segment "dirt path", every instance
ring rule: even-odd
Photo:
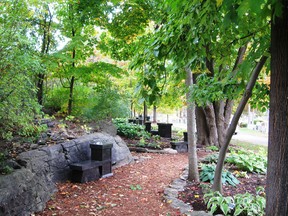
[[[138,157],[144,158],[144,160],[139,162],[115,169],[113,172],[114,176],[106,179],[101,179],[97,181],[84,184],[62,183],[58,185],[58,191],[52,199],[47,204],[47,208],[42,212],[35,215],[40,216],[54,216],[59,215],[72,216],[88,216],[92,215],[111,216],[137,216],[176,215],[180,215],[179,211],[170,207],[169,204],[163,201],[163,190],[175,179],[179,177],[188,162],[187,154],[159,154],[146,153],[135,155]]]

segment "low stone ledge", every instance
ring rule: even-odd
[[[186,168],[185,168],[181,176],[173,181],[168,187],[164,189],[164,196],[168,203],[170,203],[171,207],[175,208],[180,210],[181,214],[189,216],[212,216],[212,214],[204,211],[193,211],[192,207],[188,204],[183,202],[182,200],[178,199],[178,192],[183,191],[184,191],[184,189],[187,184],[188,171],[188,167]]]

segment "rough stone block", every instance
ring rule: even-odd
[[[186,142],[172,142],[170,143],[172,148],[173,149],[177,150],[178,153],[181,153],[188,152],[188,143]]]
[[[102,162],[98,161],[94,161],[88,160],[89,161],[85,161],[77,163],[71,164],[70,167],[72,170],[71,175],[71,179],[73,182],[86,183],[86,182],[98,180],[100,177],[100,172],[99,170],[102,165]]]

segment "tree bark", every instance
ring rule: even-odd
[[[43,28],[43,35],[41,49],[41,54],[42,56],[46,54],[48,54],[50,48],[51,38],[51,32],[52,18],[53,18],[52,14],[48,5],[47,6],[47,13],[44,14],[43,22],[44,23],[39,26]],[[37,74],[37,99],[39,104],[42,105],[43,105],[44,86],[45,73],[42,72],[42,73]]]
[[[287,197],[288,189],[288,141],[288,69],[288,3],[286,0],[282,0],[283,6],[283,10],[282,17],[276,17],[271,23],[271,77],[269,126],[268,153],[267,187],[266,190],[267,199],[266,206],[266,216],[272,216],[277,215],[281,216],[288,215],[288,195]]]
[[[212,103],[208,105],[204,108],[204,109],[206,120],[209,132],[209,143],[212,145],[219,147],[218,134],[218,130],[216,123],[216,117],[214,107]]]
[[[195,112],[196,112],[196,117],[197,135],[197,144],[200,145],[206,146],[210,146],[211,144],[209,141],[209,133],[207,124],[204,111],[202,107],[198,107],[197,105]]]
[[[262,56],[260,60],[257,64],[255,68],[247,85],[246,89],[237,109],[229,126],[225,138],[224,142],[220,149],[219,156],[215,172],[214,181],[212,188],[213,191],[218,191],[222,193],[222,173],[227,150],[233,134],[235,131],[237,124],[242,113],[252,93],[252,90],[255,84],[259,74],[265,63],[267,59],[267,57],[266,56]]]
[[[187,125],[188,145],[188,157],[189,165],[188,176],[188,180],[192,181],[199,182],[198,162],[197,157],[197,149],[195,139],[195,107],[194,102],[192,102],[190,94],[190,90],[189,88],[193,86],[193,76],[190,68],[186,68],[186,83],[187,91],[186,95],[187,105]]]
[[[74,89],[75,77],[73,74],[70,81],[70,83],[69,90],[70,88],[68,103],[68,115],[71,115],[72,114],[73,100],[73,93]],[[77,49],[73,48],[72,55],[73,62],[72,63],[72,70],[74,70],[76,66],[75,64],[76,54],[76,50]],[[71,33],[72,33],[72,37],[75,37],[76,33],[76,31],[73,27]]]
[[[154,104],[153,109],[153,123],[156,123],[157,121],[157,108]]]
[[[71,115],[72,114],[73,98],[73,94],[74,86],[75,78],[76,77],[72,76],[70,81],[70,85],[69,89],[70,89],[69,95],[68,106],[68,115]]]
[[[142,124],[145,124],[147,117],[147,106],[145,101],[144,102],[144,103],[143,112],[144,110],[143,115],[143,119]]]
[[[221,100],[222,101],[215,102],[214,108],[215,110],[215,116],[217,129],[218,135],[218,143],[219,147],[223,145],[226,132],[225,123],[225,117],[224,117],[226,105],[225,107],[225,101]]]

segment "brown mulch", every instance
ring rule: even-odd
[[[58,184],[58,191],[52,199],[48,202],[45,210],[37,215],[41,216],[64,215],[82,215],[107,215],[111,216],[128,215],[180,215],[179,211],[170,207],[163,199],[163,192],[166,187],[183,172],[183,168],[187,165],[188,161],[187,154],[177,154],[173,155],[163,154],[143,153],[136,156],[147,158],[142,161],[118,168],[113,171],[113,176],[109,178],[83,184],[69,183],[64,183]]]
[[[130,216],[162,215],[181,216],[180,211],[171,207],[165,200],[163,194],[164,189],[174,180],[179,177],[183,170],[187,166],[188,160],[187,153],[183,154],[171,154],[141,153],[132,153],[140,160],[128,165],[114,169],[112,177],[92,182],[82,184],[69,182],[65,183],[58,183],[58,191],[47,204],[46,210],[35,215],[40,216],[54,216],[58,215],[73,216],[80,216],[84,215],[101,216],[125,215]],[[248,192],[254,194],[256,193],[256,187],[261,186],[265,186],[265,176],[256,174],[249,174],[249,178],[238,178],[241,183],[235,187],[226,185],[223,187],[224,191],[224,195],[232,196],[238,193],[243,193]],[[193,209],[197,211],[207,211],[206,206],[203,200],[203,192],[200,183],[189,182],[184,192],[179,192],[179,198],[186,203],[190,203]],[[198,150],[198,158],[203,158],[208,154],[205,150]]]

